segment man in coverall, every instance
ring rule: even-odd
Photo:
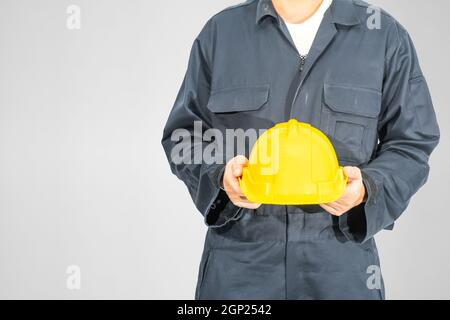
[[[406,30],[388,14],[381,10],[378,28],[368,28],[368,4],[358,0],[334,0],[324,14],[307,57],[300,55],[286,23],[294,8],[309,8],[320,0],[252,0],[224,10],[210,19],[194,42],[185,78],[166,125],[162,142],[173,171],[186,185],[208,228],[197,284],[196,299],[384,299],[384,287],[379,270],[379,261],[374,236],[383,229],[392,229],[396,220],[406,208],[411,198],[426,181],[429,173],[429,156],[438,143],[440,134],[427,85],[420,68],[413,44]],[[324,132],[331,141],[348,178],[348,185],[342,198],[334,203],[318,206],[270,206],[251,203],[243,196],[238,181],[249,154],[235,154],[221,163],[175,162],[171,160],[172,149],[180,142],[171,135],[178,128],[191,134],[194,142],[200,135],[194,129],[194,122],[202,121],[202,133],[209,129],[266,129],[290,119],[308,123]],[[196,157],[196,146],[193,142],[190,157]],[[212,141],[200,141],[201,146],[208,145]],[[314,14],[305,10],[304,16]]]

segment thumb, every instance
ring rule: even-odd
[[[246,166],[248,162],[248,160],[243,156],[238,156],[234,158],[232,164],[232,172],[234,177],[240,177],[242,174],[243,170],[243,166]]]
[[[362,180],[361,170],[359,168],[355,167],[344,167],[344,173],[348,179],[348,182],[351,182],[355,180]]]

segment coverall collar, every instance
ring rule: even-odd
[[[357,14],[356,10],[352,1],[346,0],[333,0],[331,7],[331,14],[333,23],[347,26],[353,26],[361,23],[361,21]],[[264,17],[271,16],[279,21],[279,17],[273,5],[271,0],[259,0],[257,8],[256,21],[257,25]]]

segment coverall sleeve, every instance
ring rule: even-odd
[[[373,237],[377,233],[384,229],[392,229],[394,223],[406,209],[412,196],[425,184],[429,174],[428,160],[430,155],[439,142],[440,134],[428,87],[419,65],[416,51],[408,34],[401,26],[397,26],[397,35],[395,44],[388,46],[387,52],[381,112],[378,127],[379,144],[373,160],[361,168],[367,193],[367,201],[362,205],[353,209],[346,214],[339,218],[339,225],[342,232],[351,240],[362,243]]]
[[[172,171],[176,176],[184,182],[197,208],[204,216],[206,225],[210,227],[220,227],[232,220],[237,219],[241,209],[233,205],[226,194],[220,187],[220,181],[222,177],[225,165],[220,163],[207,164],[202,157],[203,147],[214,142],[204,141],[203,135],[206,130],[211,129],[211,114],[206,107],[210,96],[211,66],[210,54],[212,39],[212,31],[209,21],[194,42],[192,47],[186,74],[164,129],[162,143]]]

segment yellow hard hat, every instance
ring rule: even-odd
[[[252,150],[249,160],[249,165],[243,169],[243,174],[239,184],[244,194],[251,202],[263,204],[284,205],[308,205],[329,203],[338,200],[343,194],[347,181],[343,168],[339,166],[336,154],[332,145],[328,138],[319,130],[306,123],[301,123],[296,120],[292,120],[288,122],[278,124],[264,133],[257,141]]]

